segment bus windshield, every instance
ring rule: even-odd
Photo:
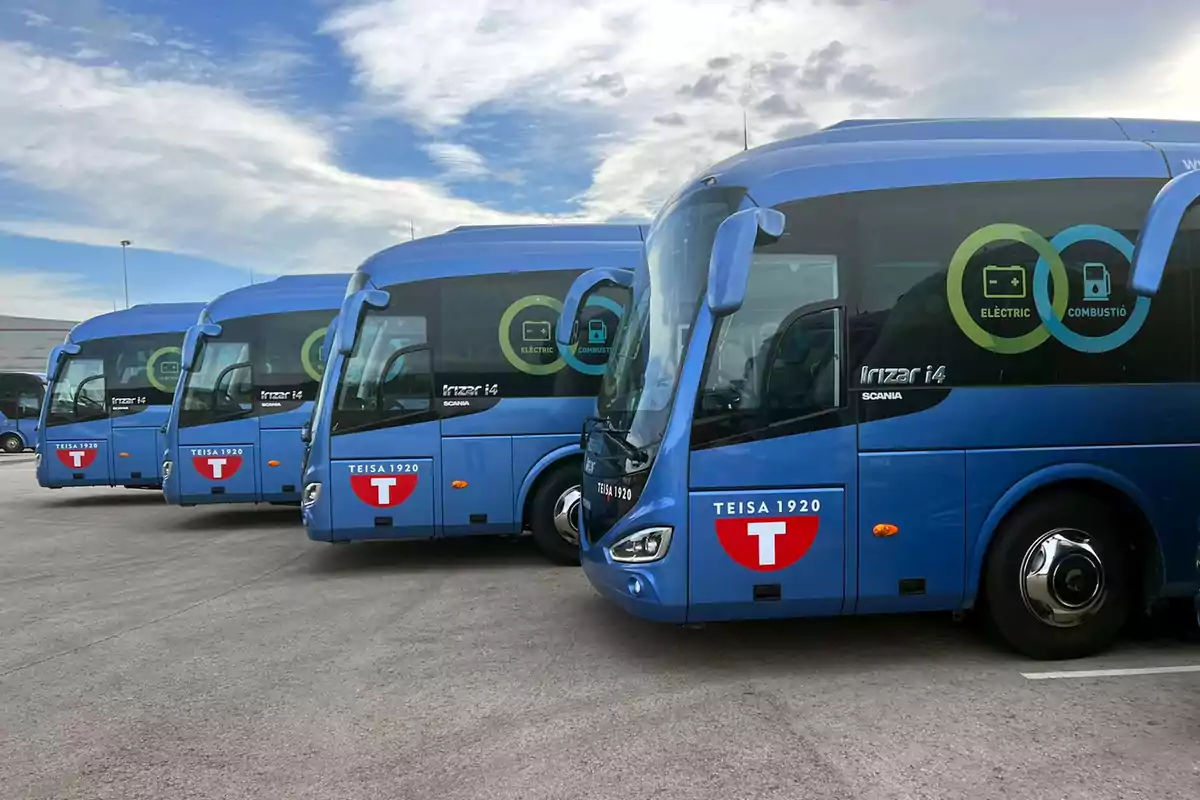
[[[49,406],[47,410],[47,425],[56,425],[105,417],[105,372],[103,356],[94,342],[83,345],[79,354],[72,356],[63,356],[51,387]]]
[[[136,413],[150,406],[169,405],[180,370],[180,334],[168,333],[95,339],[82,343],[78,354],[63,357],[49,392],[50,400],[46,416],[48,426],[53,426]]]
[[[384,310],[368,309],[359,324],[353,351],[344,364],[338,388],[332,432],[346,432],[347,428],[369,425],[399,414],[430,410],[432,394],[428,381],[430,377],[430,359],[427,351],[396,356],[398,351],[426,342],[426,317],[402,316]]]
[[[647,242],[647,282],[636,284],[633,311],[622,321],[600,388],[597,409],[610,426],[636,448],[656,445],[664,435],[671,402],[692,325],[707,283],[709,260],[717,229],[722,221],[736,210],[745,190],[725,188],[705,188],[691,194],[666,213],[650,233]]]
[[[186,427],[193,417],[199,415],[206,422],[214,422],[239,416],[250,411],[250,345],[248,341],[227,340],[223,337],[201,339],[193,368],[186,374],[182,405],[181,424]]]

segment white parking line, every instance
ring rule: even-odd
[[[1127,676],[1184,673],[1200,672],[1200,665],[1185,665],[1181,666],[1173,666],[1138,668],[1110,669],[1020,673],[1024,677],[1031,680],[1066,679]]]

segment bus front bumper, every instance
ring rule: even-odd
[[[672,549],[662,560],[648,563],[622,563],[611,560],[607,548],[599,544],[588,544],[584,536],[581,548],[581,566],[590,583],[604,597],[634,616],[657,622],[681,624],[687,622],[688,610],[686,600],[686,540],[672,542]]]

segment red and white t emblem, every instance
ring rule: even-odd
[[[417,485],[418,475],[413,472],[403,474],[356,474],[350,476],[351,487],[356,496],[363,502],[370,506],[380,508],[400,505],[412,495]]]
[[[195,470],[205,478],[211,481],[219,481],[226,480],[234,476],[242,466],[243,457],[239,455],[228,455],[224,456],[194,456],[192,459]]]
[[[67,467],[73,469],[87,469],[95,460],[99,452],[99,448],[77,449],[63,448],[61,449],[56,449],[56,454],[61,463]]]
[[[819,527],[819,516],[812,515],[803,516],[718,518],[715,523],[718,540],[728,555],[741,566],[756,571],[776,571],[792,566],[806,555],[815,540]]]

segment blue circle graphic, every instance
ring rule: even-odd
[[[1077,351],[1092,354],[1108,352],[1128,343],[1138,332],[1148,316],[1151,299],[1143,296],[1138,298],[1130,315],[1121,327],[1103,336],[1095,337],[1083,335],[1073,331],[1053,313],[1050,295],[1050,267],[1040,256],[1034,268],[1033,291],[1036,308],[1041,320],[1053,337]],[[1065,229],[1053,237],[1050,242],[1060,253],[1073,244],[1087,240],[1101,241],[1117,249],[1132,263],[1134,246],[1125,236],[1110,228],[1092,224],[1081,224]]]
[[[559,351],[567,364],[577,371],[586,375],[595,376],[602,375],[606,367],[607,360],[602,364],[586,364],[579,359],[567,348],[559,347]],[[620,319],[623,314],[623,307],[615,301],[610,298],[599,295],[593,295],[585,302],[584,306],[599,307],[611,311]]]

